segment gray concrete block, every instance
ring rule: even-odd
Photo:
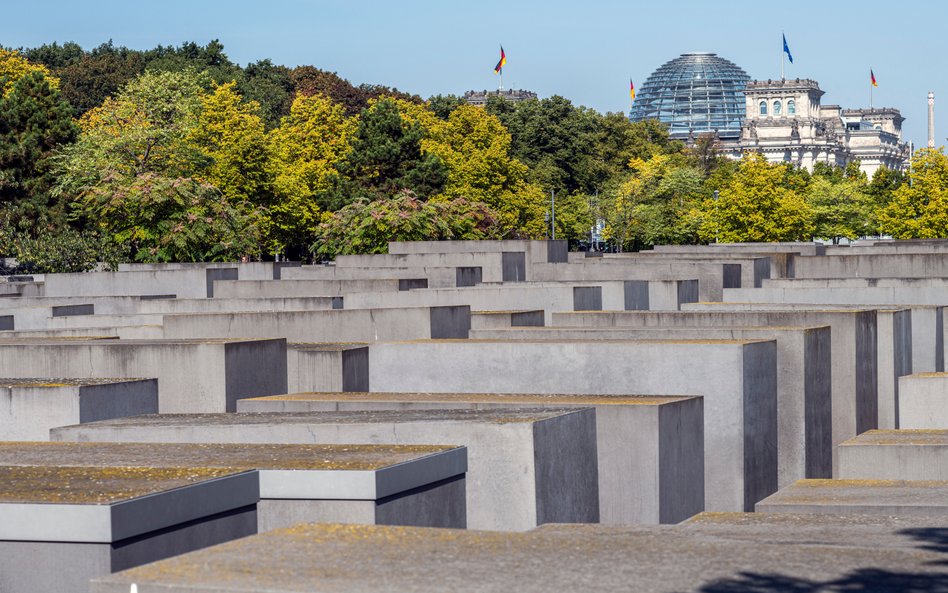
[[[51,428],[100,420],[158,412],[158,384],[156,379],[123,380],[119,379],[0,379],[0,440],[12,441],[17,440],[44,441],[48,439]]]
[[[944,517],[948,511],[948,481],[859,480],[802,480],[757,503],[756,511],[760,513],[822,514],[843,515],[852,514],[859,515],[876,514],[888,516]]]
[[[774,339],[777,345],[778,467],[778,486],[782,487],[802,478],[832,478],[831,347],[831,331],[829,326],[797,327],[732,327],[678,328],[540,328],[472,330],[471,339],[534,341],[601,340],[667,340]]]
[[[57,440],[149,442],[331,444],[363,443],[417,445],[444,443],[467,446],[468,453],[467,494],[468,527],[476,529],[524,530],[546,522],[595,522],[599,521],[595,411],[591,409],[552,409],[538,410],[440,410],[384,412],[332,412],[305,414],[222,414],[145,416],[57,428],[50,435]]]
[[[270,445],[222,444],[53,442],[49,443],[0,443],[0,466],[31,466],[119,468],[222,468],[232,470],[256,470],[259,476],[260,502],[257,507],[258,527],[263,531],[302,522],[338,522],[464,528],[466,524],[465,492],[466,448],[445,446],[334,445]]]
[[[899,395],[898,406],[899,421],[898,428],[913,429],[948,429],[948,373],[919,373],[899,378]]]
[[[545,317],[543,310],[509,310],[505,311],[471,311],[471,330],[480,329],[493,329],[517,327],[540,327],[544,325]]]
[[[887,480],[948,480],[948,430],[902,430],[879,430],[869,431],[845,442],[839,447],[840,475],[841,479]]]
[[[175,469],[60,467],[6,467],[0,469],[0,589],[17,593],[86,592],[89,579],[256,533],[256,505],[259,495],[257,472],[225,469]]]
[[[398,393],[357,393],[344,395],[336,393],[301,393],[241,400],[238,412],[293,412],[423,409],[480,409],[534,407],[596,407],[600,522],[609,524],[660,523],[676,523],[704,510],[704,462],[703,407],[701,398],[561,395],[525,395]]]
[[[286,342],[281,339],[238,340],[66,340],[18,339],[0,342],[0,376],[12,378],[48,377],[64,375],[77,378],[117,377],[122,378],[154,377],[158,379],[159,410],[163,412],[212,412],[234,411],[236,400],[245,397],[286,393]]]
[[[378,279],[303,279],[215,281],[215,299],[256,298],[273,298],[338,296],[350,292],[399,291],[400,287],[399,279],[393,277]],[[282,272],[282,276],[289,276],[296,268],[287,268]]]
[[[615,341],[563,342],[509,342],[479,341],[422,341],[376,344],[370,347],[370,383],[372,391],[389,392],[595,394],[616,395],[639,394],[704,396],[706,473],[706,508],[712,510],[749,510],[754,503],[777,489],[777,393],[776,348],[775,342],[729,341],[630,342]]]
[[[829,325],[831,329],[833,442],[834,450],[833,466],[835,472],[836,462],[835,447],[845,440],[867,430],[878,427],[878,367],[877,312],[873,310],[828,309],[824,310],[728,310],[722,307],[706,311],[656,312],[629,312],[617,311],[562,313],[554,314],[553,325],[559,327],[740,327]]]
[[[529,533],[489,533],[364,526],[307,525],[288,530],[270,532],[94,581],[91,593],[127,593],[132,583],[143,593],[158,591],[173,593],[235,592],[263,590],[278,593],[320,590],[373,592],[402,591],[477,591],[481,593],[571,591],[611,592],[629,590],[659,593],[729,591],[940,591],[945,583],[944,554],[940,536],[944,520],[925,522],[864,517],[731,515],[712,514],[706,521],[675,526],[621,527],[594,525],[545,526]]]
[[[466,338],[470,327],[470,308],[466,306],[446,306],[442,307],[421,307],[319,311],[288,311],[236,313],[171,315],[165,316],[163,329],[166,338],[174,339],[191,338],[249,338],[281,337],[290,342],[306,343],[315,342],[366,342],[426,338]]]
[[[456,287],[470,287],[481,283],[483,280],[482,268],[478,267],[464,267],[462,266],[457,268]]]
[[[369,367],[368,348],[366,344],[343,343],[339,344],[328,343],[306,344],[288,344],[287,353],[287,380],[288,394],[308,391],[349,392],[360,392],[369,390]]]
[[[576,311],[602,310],[603,306],[602,286],[578,286],[573,288],[573,310]]]

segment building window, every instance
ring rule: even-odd
[[[765,101],[761,101],[759,105],[759,112],[761,116],[767,115],[767,104]]]
[[[787,114],[790,115],[795,115],[795,104],[794,100],[790,99],[787,103]]]
[[[773,106],[773,113],[776,117],[777,116],[781,115],[781,107],[782,109],[781,103],[779,100],[775,100]]]

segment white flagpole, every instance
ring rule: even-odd
[[[780,49],[781,59],[781,81],[785,80],[784,67],[784,56],[785,52],[784,49],[783,44],[785,44],[785,34],[782,30],[782,45]]]

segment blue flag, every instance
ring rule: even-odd
[[[786,53],[789,60],[792,65],[793,62],[793,58],[787,43],[785,36],[785,34],[783,34],[783,51]]]

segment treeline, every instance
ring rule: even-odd
[[[621,113],[601,114],[558,97],[514,103],[493,97],[485,109],[471,106],[455,95],[422,99],[385,86],[353,85],[336,74],[308,66],[289,69],[266,60],[240,67],[229,60],[218,42],[137,51],[106,44],[87,52],[73,43],[0,53],[0,256],[14,257],[36,271],[88,269],[97,261],[201,261],[282,256],[307,258],[384,251],[387,240],[543,237],[550,231],[549,204],[555,194],[557,238],[586,239],[595,221],[604,221],[604,237],[625,251],[660,243],[797,240],[888,234],[899,237],[944,236],[948,229],[942,197],[948,187],[948,165],[942,151],[919,151],[908,183],[901,173],[882,169],[870,181],[854,166],[843,169],[820,165],[811,174],[787,164],[771,165],[755,154],[736,162],[719,155],[713,138],[703,136],[692,149],[672,139],[658,122],[632,123]]]

